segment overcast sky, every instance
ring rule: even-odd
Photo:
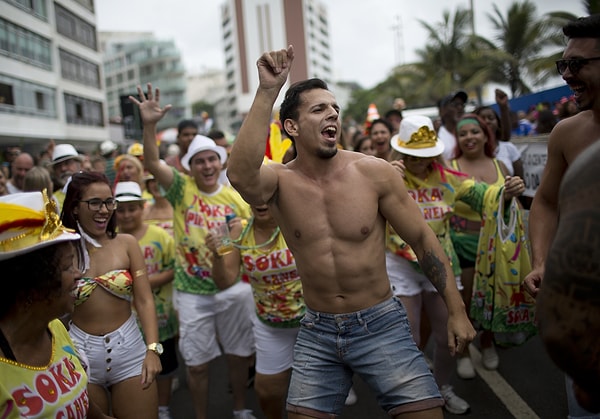
[[[322,2],[328,7],[334,76],[336,80],[355,81],[366,87],[372,87],[385,78],[394,65],[416,61],[415,50],[425,47],[427,33],[418,20],[423,20],[433,24],[441,22],[443,11],[448,9],[453,14],[457,7],[467,8],[471,2],[464,0],[330,0]],[[97,30],[102,31],[151,31],[159,39],[172,39],[180,50],[188,73],[200,73],[206,69],[224,69],[220,12],[221,0],[177,0],[159,1],[137,0],[96,0]],[[491,4],[495,3],[504,16],[513,0],[472,0],[475,8],[475,30],[481,35],[492,38],[488,15],[494,12]],[[533,0],[539,15],[552,11],[566,11],[582,16],[585,12],[581,0]]]

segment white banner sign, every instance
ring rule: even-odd
[[[526,189],[523,196],[533,197],[536,191],[539,186],[547,158],[547,143],[548,137],[519,137],[511,140],[521,152],[521,159],[523,163],[524,171],[524,178]]]

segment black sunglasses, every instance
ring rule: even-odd
[[[118,205],[118,201],[113,198],[108,198],[105,200],[98,198],[94,198],[87,200],[81,200],[78,202],[83,202],[88,204],[89,211],[99,211],[104,204],[108,211],[112,211],[116,209]]]
[[[575,75],[586,65],[591,61],[600,60],[600,57],[593,57],[589,58],[582,58],[562,59],[556,61],[556,67],[559,74],[562,76],[567,69],[574,75]]]

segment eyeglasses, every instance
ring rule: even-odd
[[[575,75],[586,65],[591,61],[600,60],[600,57],[592,57],[588,58],[582,58],[562,59],[556,61],[556,67],[559,74],[562,76],[567,69],[574,75]]]
[[[98,198],[94,198],[89,200],[83,200],[79,201],[87,203],[89,210],[94,211],[99,211],[104,204],[108,211],[112,211],[116,209],[118,204],[117,200],[113,198],[109,198],[105,200],[102,200]]]

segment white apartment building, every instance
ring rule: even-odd
[[[160,87],[162,102],[174,105],[157,126],[159,130],[177,126],[179,120],[191,117],[191,109],[186,98],[186,81],[185,70],[180,53],[173,40],[158,40],[150,32],[99,32],[101,50],[103,54],[104,73],[106,85],[108,112],[108,117],[111,122],[123,123],[126,138],[135,141],[141,141],[141,126],[138,122],[137,109],[126,99],[130,95],[136,96],[137,92],[136,87],[140,84],[145,90],[147,82]],[[127,114],[133,110],[133,115]]]
[[[9,144],[19,145],[26,150],[35,151],[42,149],[51,139],[58,143],[70,143],[86,151],[92,150],[100,142],[109,138],[109,131],[101,64],[102,60],[98,49],[94,0],[0,0],[0,148]]]
[[[258,82],[256,59],[265,51],[284,48],[293,43],[295,50],[294,68],[291,74],[290,82],[316,77],[332,83],[332,71],[330,61],[330,48],[329,25],[326,6],[318,0],[227,0],[221,9],[221,17],[225,56],[226,90],[224,100],[218,104],[218,112],[227,125],[224,129],[237,131],[251,104]],[[281,96],[276,105],[281,102]]]

